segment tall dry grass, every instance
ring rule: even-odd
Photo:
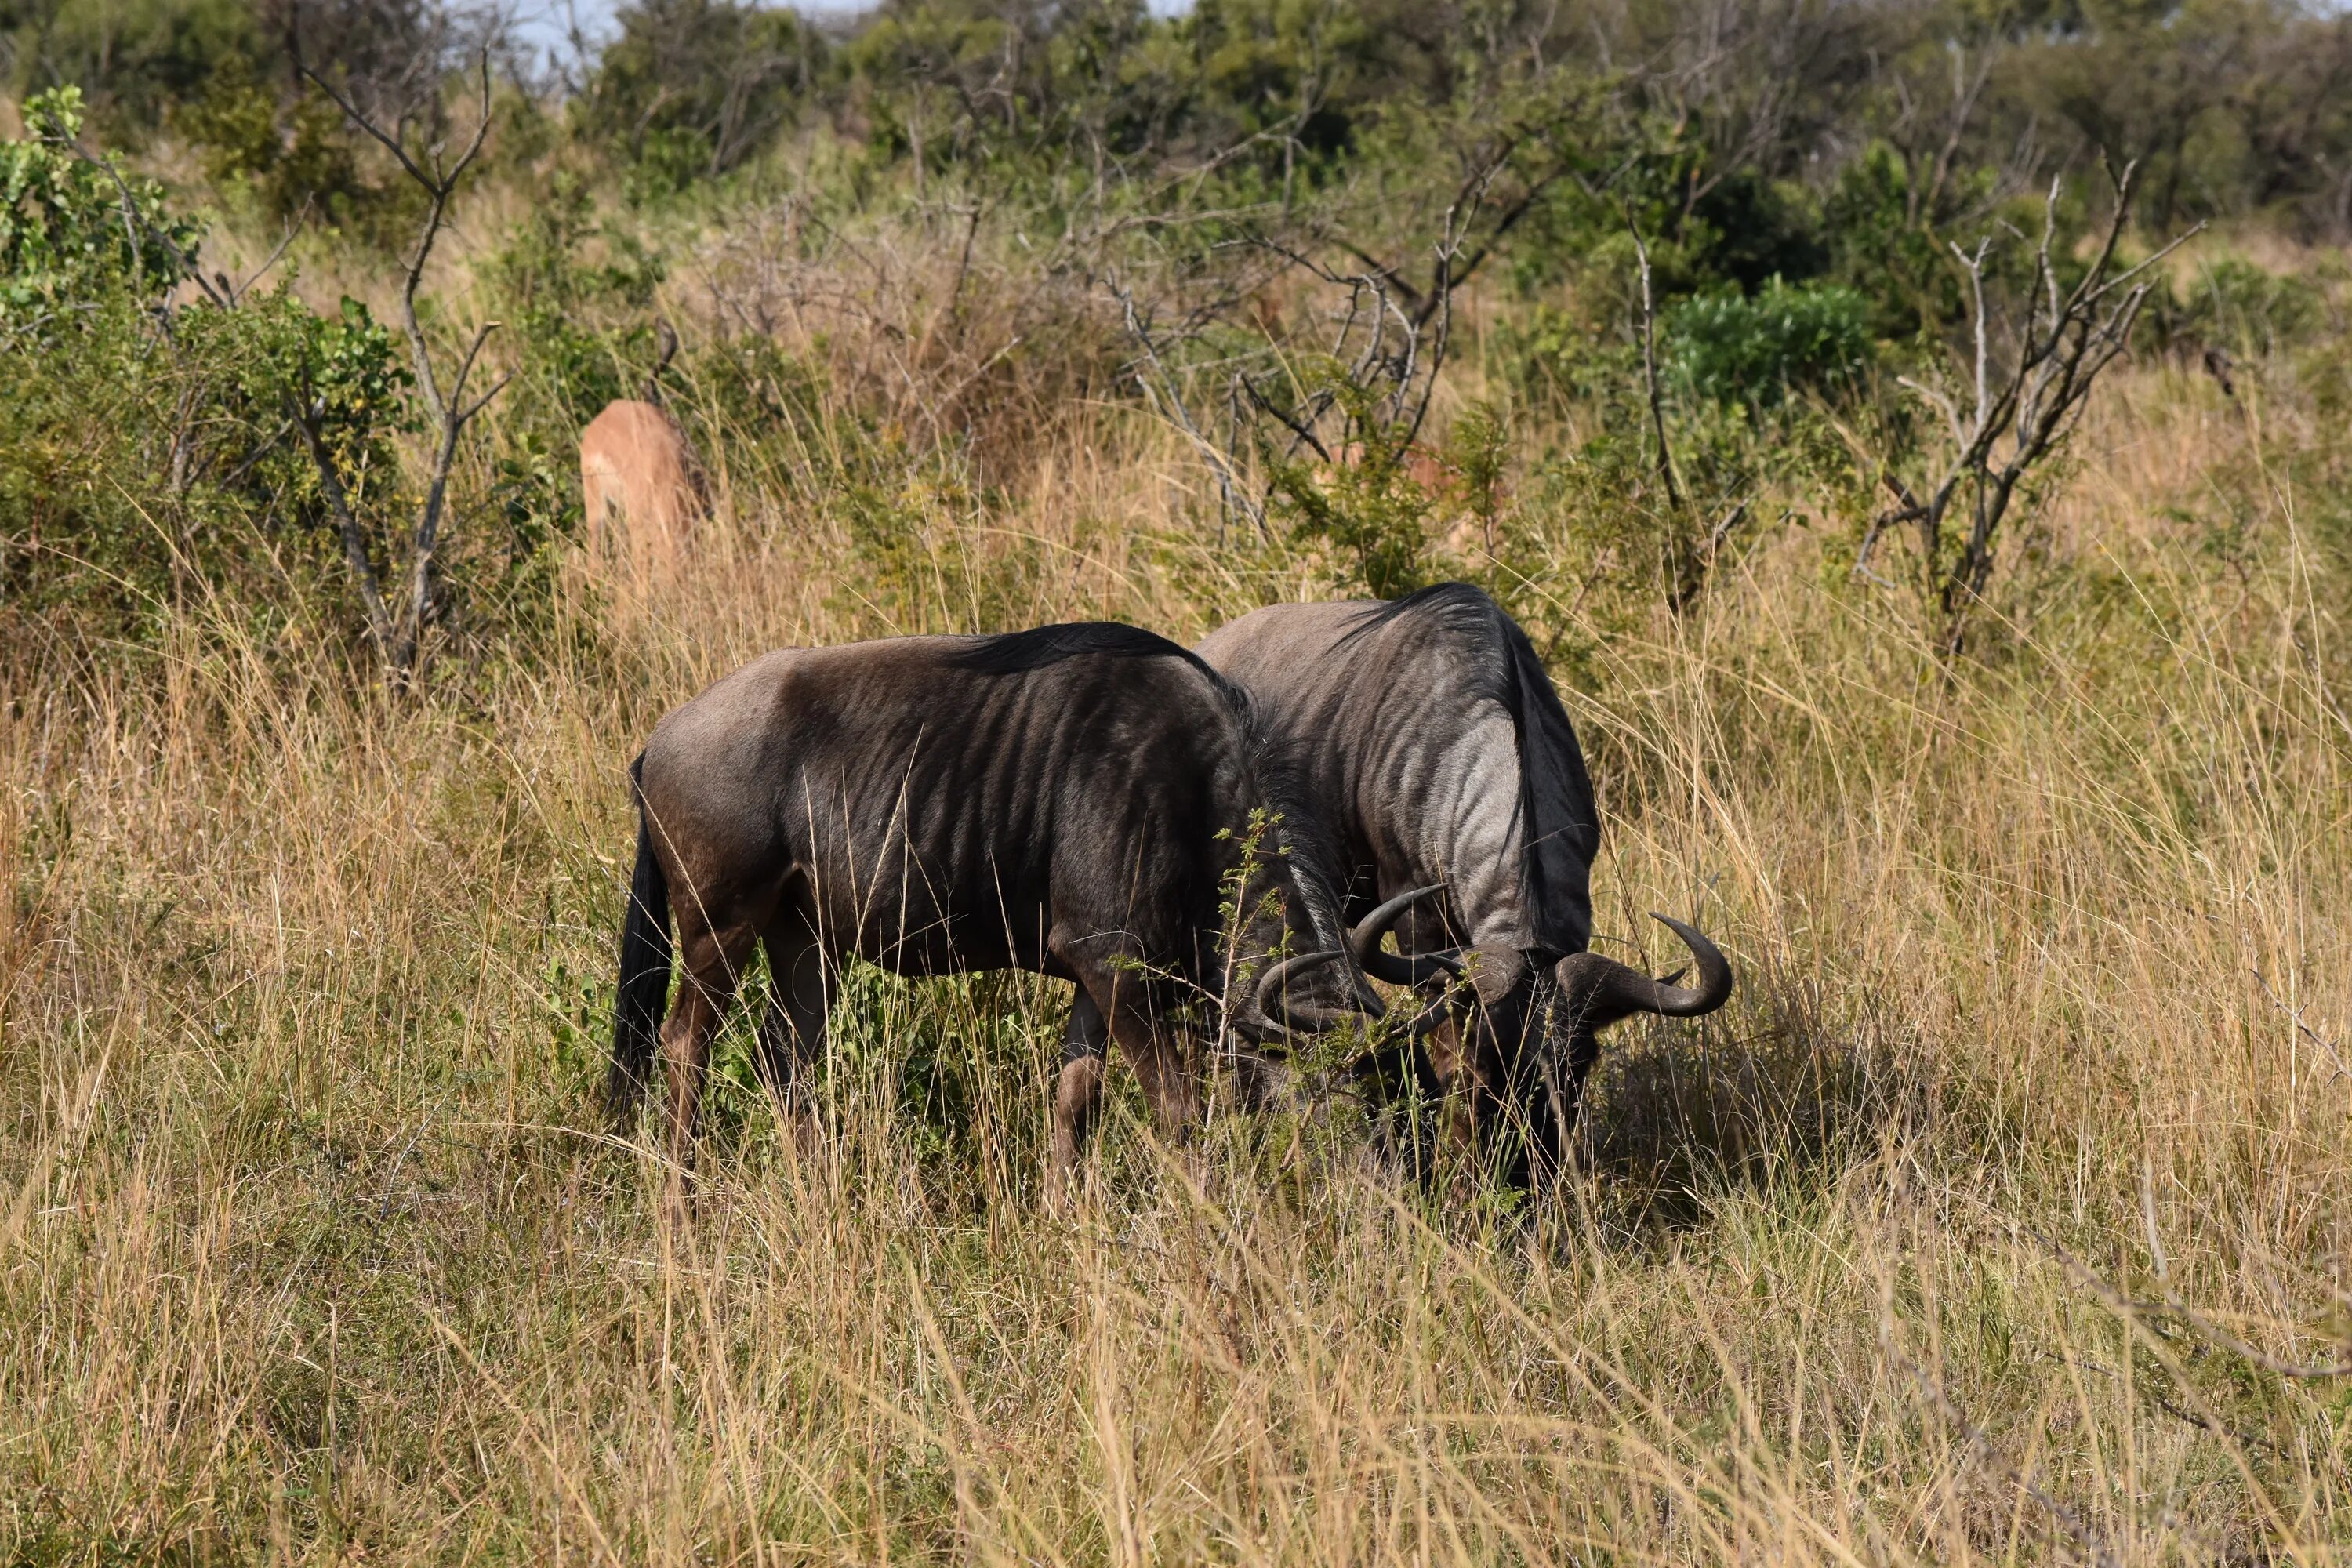
[[[474,670],[424,704],[356,687],[329,653],[253,647],[233,616],[182,616],[152,679],[101,658],[13,666],[0,716],[0,1549],[12,1560],[1333,1562],[2331,1562],[2352,1537],[2344,1383],[2311,1375],[2342,1352],[2352,1171],[2347,737],[2327,568],[2312,538],[2309,413],[2289,386],[2241,402],[2153,368],[2110,389],[2031,559],[2009,576],[2000,653],[1944,679],[1889,600],[1823,579],[1815,531],[1766,534],[1688,619],[1607,645],[1597,680],[1567,694],[1606,794],[1598,925],[1622,952],[1651,940],[1643,910],[1695,910],[1737,956],[1740,993],[1710,1020],[1622,1026],[1606,1042],[1572,1192],[1546,1214],[1410,1187],[1371,1158],[1345,1103],[1209,1123],[1199,1159],[1165,1158],[1123,1086],[1089,1197],[1066,1213],[1040,1205],[1046,1099],[1065,999],[1042,980],[851,981],[826,1075],[827,1147],[805,1161],[777,1132],[730,1037],[695,1224],[666,1229],[649,1154],[603,1131],[593,1103],[626,836],[620,769],[658,711],[761,647],[883,632],[1107,613],[1197,636],[1219,595],[1168,564],[1199,478],[1166,431],[1079,398],[987,455],[1008,505],[976,510],[934,471],[897,498],[906,542],[885,563],[781,461],[725,473],[726,521],[679,591],[610,630],[587,583],[544,664]],[[2218,561],[2205,522],[2219,494],[2255,542]]]

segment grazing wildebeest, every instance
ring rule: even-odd
[[[670,1150],[681,1171],[688,1159],[709,1047],[755,943],[764,943],[772,980],[758,1055],[767,1084],[790,1106],[801,1067],[820,1047],[839,965],[852,953],[907,976],[1016,967],[1074,980],[1132,1064],[1162,1128],[1177,1132],[1196,1112],[1192,1035],[1176,1005],[1223,990],[1221,901],[1242,868],[1240,952],[1263,955],[1291,934],[1316,950],[1265,966],[1255,989],[1226,1001],[1228,1021],[1244,1031],[1324,1026],[1381,1005],[1344,954],[1379,933],[1341,931],[1326,837],[1289,787],[1281,750],[1259,731],[1245,695],[1192,654],[1154,635],[1117,624],[1075,624],[984,637],[922,637],[767,654],[663,718],[632,769],[639,811],[637,854],[624,927],[609,1092],[615,1112],[627,1113],[650,1068],[672,966],[668,919],[675,912],[687,978],[658,1037],[670,1093]],[[1100,1058],[1065,1066],[1054,1133],[1056,1179],[1076,1162],[1099,1091]],[[1338,1005],[1287,1005],[1289,981],[1333,960],[1346,977]],[[1254,814],[1263,812],[1283,852],[1251,856]]]
[[[1310,809],[1333,833],[1347,907],[1353,912],[1423,884],[1445,883],[1445,896],[1409,912],[1397,929],[1402,956],[1360,945],[1354,956],[1373,978],[1434,990],[1449,973],[1466,971],[1473,1006],[1427,1012],[1409,1062],[1431,1091],[1459,1090],[1469,1134],[1513,1184],[1544,1181],[1559,1170],[1601,1028],[1633,1013],[1693,1016],[1720,1007],[1732,991],[1731,969],[1714,943],[1689,925],[1659,915],[1694,952],[1699,976],[1696,989],[1656,979],[1588,950],[1592,931],[1589,873],[1599,846],[1599,814],[1573,729],[1523,630],[1480,589],[1447,583],[1394,601],[1285,605],[1258,610],[1213,633],[1196,651],[1247,691],[1263,722],[1294,748]],[[1066,1057],[1100,1049],[1102,1022],[1081,1004],[1073,1012]],[[1364,1065],[1370,1083],[1394,1083],[1394,1059]]]

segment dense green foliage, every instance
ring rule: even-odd
[[[29,139],[7,143],[6,353],[44,358],[15,384],[5,574],[35,604],[62,592],[36,561],[104,563],[69,595],[120,629],[163,583],[263,558],[323,626],[354,626],[301,445],[272,435],[370,317],[294,283],[294,274],[387,276],[413,244],[425,198],[346,109],[390,128],[411,156],[463,141],[474,52],[506,61],[487,160],[468,187],[520,198],[474,250],[464,305],[425,300],[430,352],[457,354],[470,324],[499,319],[488,360],[511,384],[459,452],[434,619],[494,643],[528,623],[578,514],[568,444],[604,401],[644,390],[662,313],[683,319],[682,418],[731,443],[731,460],[840,502],[884,581],[907,569],[913,489],[989,500],[990,451],[1063,399],[1111,389],[1190,427],[1239,553],[1215,572],[1262,595],[1307,568],[1377,593],[1465,574],[1501,590],[1601,567],[1624,619],[1693,598],[1738,518],[1774,489],[1821,497],[1853,549],[1891,483],[1929,484],[1946,436],[1921,399],[1964,370],[1975,297],[1959,258],[1980,244],[1995,339],[2021,319],[2046,194],[2063,282],[2113,201],[2098,163],[2141,159],[2136,256],[2193,218],[2261,225],[2309,239],[2352,226],[2352,19],[2262,0],[2158,5],[1545,7],[1509,0],[1206,0],[1172,17],[1129,0],[1057,5],[903,0],[824,23],[743,0],[638,0],[563,84],[529,74],[489,16],[424,4],[19,1],[0,9],[15,82],[73,84],[25,108]],[[2323,325],[2323,289],[2224,256],[2161,283],[2137,324],[2139,345],[2217,368],[2302,341]],[[365,530],[389,539],[424,479],[421,410],[379,332],[383,396],[332,416]],[[291,232],[293,258],[224,326],[184,283],[203,212],[249,261]],[[746,308],[725,265],[701,300],[665,281],[732,223],[782,212],[786,239]],[[860,307],[884,347],[780,339],[776,315],[793,268]],[[186,149],[204,184],[176,192],[64,151],[60,135],[140,152]],[[1510,473],[1467,484],[1449,425],[1466,354],[1487,385],[1465,384]],[[836,377],[822,398],[894,453],[877,474],[868,448],[805,439],[806,386]],[[63,434],[85,407],[116,409],[96,443]],[[939,374],[952,406],[908,408],[908,388]],[[921,264],[883,235],[892,226],[923,234]],[[298,56],[335,83],[339,105],[294,67]],[[1457,331],[1456,299],[1487,301]]]
[[[312,405],[334,461],[355,490],[399,484],[392,437],[406,423],[405,380],[387,332],[349,298],[332,316],[313,311],[287,282],[248,292],[234,310],[209,294],[182,303],[173,297],[198,266],[204,225],[174,211],[156,183],[74,150],[81,128],[77,90],[66,88],[26,106],[40,139],[0,144],[0,597],[38,614],[77,608],[110,631],[146,622],[193,584],[239,579],[250,608],[276,622],[299,613],[318,571],[318,477],[287,440],[293,410]]]
[[[24,111],[32,138],[0,145],[0,313],[12,331],[36,335],[57,316],[119,290],[155,300],[180,279],[199,232],[195,222],[166,213],[164,194],[154,181],[126,173],[118,154],[100,160],[83,158],[73,148],[81,127],[80,94],[68,88],[30,100]]]
[[[1872,353],[1867,300],[1853,288],[1832,283],[1789,286],[1775,278],[1751,297],[1731,292],[1700,295],[1685,303],[1671,318],[1670,335],[1675,349],[1675,369],[1696,395],[1719,401],[1756,399],[1777,403],[1793,389],[1839,390],[1861,372]]]

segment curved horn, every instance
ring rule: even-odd
[[[1368,995],[1369,1005],[1359,1008],[1292,1010],[1283,994],[1291,977],[1312,968],[1341,960],[1343,954],[1334,948],[1289,956],[1268,965],[1260,976],[1254,994],[1258,1012],[1276,1027],[1286,1032],[1318,1032],[1359,1016],[1381,1017],[1384,1012],[1377,996]]]
[[[1693,926],[1654,911],[1652,916],[1673,930],[1693,953],[1699,984],[1690,988],[1655,978],[1603,955],[1588,952],[1563,958],[1554,971],[1565,994],[1565,1005],[1578,1033],[1591,1033],[1637,1012],[1681,1017],[1703,1016],[1721,1007],[1731,994],[1735,980],[1729,962],[1713,942]]]
[[[1348,941],[1360,969],[1374,978],[1394,984],[1417,985],[1440,975],[1458,976],[1464,968],[1457,951],[1415,955],[1391,954],[1382,950],[1381,943],[1406,910],[1424,898],[1445,890],[1445,883],[1429,885],[1397,895],[1378,906],[1349,931]]]

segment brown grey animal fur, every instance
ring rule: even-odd
[[[1097,622],[987,637],[917,637],[769,654],[723,679],[661,721],[633,769],[641,817],[637,858],[625,922],[609,1093],[616,1111],[627,1112],[649,1071],[672,965],[667,921],[674,910],[687,977],[658,1036],[669,1088],[671,1152],[688,1161],[709,1043],[757,943],[764,945],[773,984],[760,1038],[761,1072],[787,1104],[822,1039],[841,963],[853,953],[906,976],[1015,967],[1075,980],[1134,1067],[1158,1121],[1176,1131],[1196,1112],[1195,1037],[1175,1016],[1178,1002],[1218,995],[1225,971],[1220,904],[1251,834],[1253,813],[1272,812],[1283,850],[1258,862],[1242,951],[1265,952],[1286,934],[1322,950],[1342,947],[1328,848],[1238,689],[1178,645],[1128,626]],[[1076,1161],[1099,1087],[1098,1060],[1066,1067],[1055,1125],[1057,1170]],[[1265,1032],[1274,1025],[1246,995],[1231,1007],[1235,1026]],[[1380,1005],[1356,977],[1357,1006]]]
[[[1374,977],[1437,989],[1446,969],[1466,968],[1473,998],[1402,1059],[1365,1063],[1368,1082],[1393,1091],[1405,1067],[1467,1119],[1455,1131],[1475,1142],[1507,1181],[1542,1181],[1559,1167],[1601,1026],[1633,1012],[1697,1015],[1722,1005],[1732,987],[1731,969],[1711,942],[1682,922],[1668,921],[1697,957],[1701,984],[1687,991],[1591,952],[1590,871],[1600,845],[1599,812],[1574,731],[1523,630],[1480,589],[1447,583],[1394,601],[1285,605],[1258,610],[1213,633],[1196,651],[1248,691],[1263,723],[1295,751],[1309,807],[1333,832],[1349,916],[1412,887],[1445,883],[1444,898],[1419,907],[1396,926],[1402,952],[1423,962],[1366,952],[1357,955]],[[1100,1026],[1081,1009],[1072,1017],[1072,1057],[1097,1047]]]

